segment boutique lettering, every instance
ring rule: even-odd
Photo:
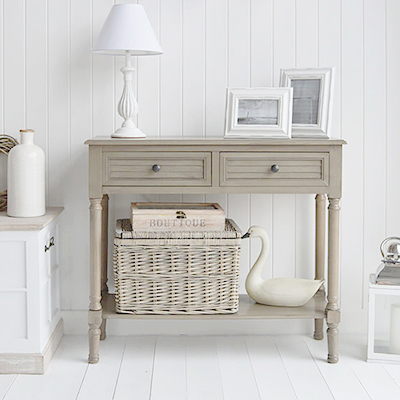
[[[150,227],[154,228],[155,227],[165,228],[172,227],[170,228],[179,227],[205,227],[205,220],[203,219],[150,219],[149,222]]]

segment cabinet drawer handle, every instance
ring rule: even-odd
[[[51,237],[50,241],[48,246],[45,245],[45,252],[46,252],[53,246],[55,246],[54,239],[54,237]]]
[[[274,164],[274,165],[271,166],[271,170],[273,173],[277,173],[279,170],[279,165]]]
[[[156,164],[152,166],[152,170],[155,172],[159,172],[161,170],[161,166],[157,164]]]

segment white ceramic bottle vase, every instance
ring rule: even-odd
[[[45,155],[42,149],[34,144],[34,130],[20,130],[21,139],[20,144],[11,149],[8,155],[7,194],[7,215],[13,217],[37,217],[45,214]]]

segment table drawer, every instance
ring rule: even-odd
[[[211,186],[211,152],[103,152],[103,184],[112,186]]]
[[[220,186],[231,187],[239,186],[242,187],[261,187],[265,186],[278,187],[289,187],[308,186],[317,187],[329,185],[329,153],[307,153],[295,152],[291,153],[257,152],[248,153],[242,152],[220,152]],[[278,167],[278,172],[273,172],[275,168]]]

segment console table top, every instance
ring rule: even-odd
[[[282,139],[259,138],[247,139],[229,139],[210,137],[184,137],[180,136],[160,137],[149,137],[141,139],[131,139],[111,138],[111,136],[97,136],[88,140],[84,143],[90,145],[108,146],[113,145],[117,146],[136,145],[144,146],[149,145],[196,145],[270,145],[289,146],[294,145],[298,146],[302,145],[306,146],[319,145],[343,145],[347,143],[344,140],[335,138],[326,139],[306,138]]]

